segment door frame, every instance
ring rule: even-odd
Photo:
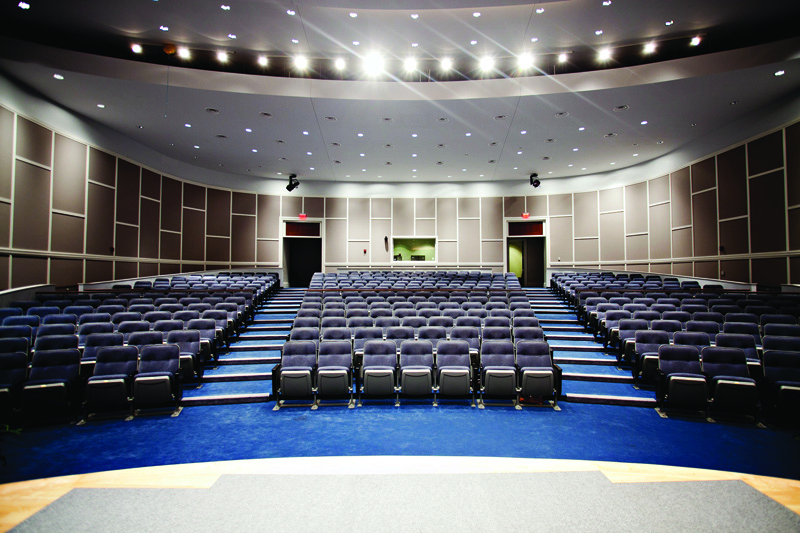
[[[279,250],[280,268],[282,268],[286,275],[285,286],[288,286],[288,276],[289,278],[288,264],[286,256],[286,248],[284,244],[286,238],[301,239],[319,239],[321,242],[321,262],[320,269],[324,274],[326,262],[325,251],[326,253],[325,230],[325,218],[309,218],[305,220],[301,220],[297,217],[280,217],[279,221],[280,227]],[[286,222],[290,222],[303,224],[318,223],[320,231],[320,236],[292,236],[286,235]]]
[[[543,282],[546,286],[548,282],[547,277],[547,270],[549,267],[550,242],[549,233],[549,226],[547,217],[532,217],[525,219],[521,217],[504,217],[503,222],[503,268],[504,272],[509,272],[508,244],[509,238],[513,239],[524,238],[541,238],[545,240],[544,248],[543,267],[545,274]],[[540,222],[544,225],[542,235],[518,236],[509,236],[509,222]]]

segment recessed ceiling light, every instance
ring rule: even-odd
[[[513,170],[518,170],[518,167],[513,167]]]
[[[489,56],[485,56],[480,59],[479,66],[482,71],[486,72],[492,70],[494,67],[494,59]]]
[[[250,128],[245,128],[245,130],[247,133],[251,133],[252,131],[252,129]]]
[[[539,38],[537,37],[533,37],[529,40],[534,43],[535,43],[539,41]]]
[[[384,71],[385,65],[385,60],[380,54],[376,53],[371,53],[364,58],[363,63],[363,67],[366,74],[375,76],[380,74]]]
[[[634,157],[638,157],[639,155],[638,153],[634,153],[633,156]]]
[[[186,128],[190,128],[193,126],[189,123],[185,123],[184,125]]]
[[[221,9],[225,11],[230,11],[231,8],[230,5],[226,5],[224,4],[220,6]]]
[[[228,60],[228,53],[226,52],[218,52],[217,55],[217,60],[222,63],[226,63]]]
[[[615,165],[616,163],[615,162],[611,162],[610,165]]]
[[[569,112],[567,112],[561,111],[563,112],[558,112],[553,115],[557,118],[561,118],[566,117],[569,115]]]
[[[466,172],[468,170],[466,168],[462,168],[462,172]]]
[[[237,39],[237,35],[232,33],[229,33],[228,36],[228,38],[233,39]]]
[[[567,54],[565,53],[560,53],[558,57],[558,61],[561,63],[563,63],[567,61]]]
[[[351,18],[357,18],[358,16],[359,15],[355,12],[350,12],[349,15]]]
[[[585,131],[585,127],[582,126],[578,128],[578,131]]]
[[[603,34],[604,33],[603,30],[596,30],[594,34],[598,36]]]
[[[527,134],[527,130],[523,130],[519,133],[522,135],[523,135]]]
[[[471,40],[470,43],[472,45],[477,45],[478,41],[476,40]]]
[[[415,158],[419,155],[415,153],[411,155],[413,156],[411,157]]]
[[[610,48],[606,48],[601,50],[600,50],[598,54],[598,60],[602,61],[606,61],[611,59],[611,50]]]
[[[528,69],[532,67],[534,63],[533,55],[526,53],[519,55],[517,60],[518,64],[518,68],[522,70]]]
[[[105,107],[105,105],[103,104],[97,104],[97,107],[101,109],[104,109]]]
[[[410,44],[412,45],[410,46],[414,47],[418,47],[419,45],[418,43],[414,42]]]
[[[314,171],[315,169],[315,167],[309,167],[309,170]]]
[[[259,56],[258,60],[257,61],[260,66],[265,67],[268,65],[268,58],[265,56]]]
[[[309,136],[309,132],[307,131],[303,131],[302,134],[307,136],[308,134]]]
[[[312,154],[312,152],[308,151],[307,150],[307,155],[311,156]]]
[[[414,13],[410,15],[411,18],[415,20],[419,18],[419,14],[415,13]]]
[[[602,6],[610,6],[612,4],[612,0],[603,0]]]
[[[629,106],[627,105],[620,105],[613,108],[613,111],[618,112],[625,111],[629,109]]]
[[[523,152],[521,151],[517,151],[517,155],[522,155]]]
[[[539,14],[543,13],[546,10],[542,7],[540,7],[536,9],[536,13]]]
[[[292,16],[296,15],[296,11],[289,9],[285,12],[289,15]]]
[[[648,123],[648,121],[646,120],[644,120],[639,123],[642,125],[647,125]]]
[[[645,54],[649,54],[654,53],[656,49],[656,45],[654,42],[650,42],[645,45],[643,50]]]
[[[363,171],[361,172],[366,172],[366,169],[364,168],[360,169]]]
[[[674,24],[674,20],[667,20],[669,21],[665,21],[665,26],[670,26]]]
[[[131,47],[132,52],[137,54],[142,53],[143,49],[141,45],[139,44],[133,44]]]
[[[167,26],[161,25],[159,28],[160,30],[165,32],[169,31],[169,27]]]
[[[470,137],[472,134],[473,133],[467,132],[465,135],[466,137]]]
[[[659,140],[658,142],[657,140],[657,144],[664,144],[664,141],[663,140]]]
[[[441,68],[443,71],[447,71],[451,69],[453,65],[453,60],[449,58],[445,58],[441,60],[440,64]]]
[[[702,39],[698,36],[696,36],[691,39],[690,44],[692,46],[697,46],[700,44],[701,40]]]
[[[251,150],[253,153],[257,153],[258,151],[257,149],[253,149]]]
[[[414,133],[411,134],[412,138],[417,138],[418,136],[418,134]]]
[[[405,72],[412,72],[416,70],[417,68],[417,60],[414,58],[409,57],[405,59],[403,64]]]
[[[64,80],[64,76],[56,73],[56,74],[53,75],[54,79],[59,80]]]
[[[363,137],[364,135],[364,134],[359,132],[358,134],[357,132],[357,136],[359,137]]]
[[[195,150],[196,149],[199,149],[200,148],[199,145],[194,145]]]
[[[574,152],[575,152],[579,151],[579,148],[576,147],[571,150]]]
[[[480,17],[481,15],[481,13],[479,12],[473,12],[472,16],[476,18]]]
[[[296,56],[294,59],[294,65],[297,69],[301,70],[305,70],[308,66],[308,60],[305,56],[299,55],[301,56]]]
[[[18,3],[18,7],[24,10],[28,10],[30,8],[30,4],[27,3],[23,1],[22,1]]]
[[[191,55],[191,53],[189,49],[184,47],[182,47],[178,49],[178,56],[183,59],[190,59]]]
[[[299,40],[296,38],[292,38],[291,41],[294,44],[299,44]]]
[[[584,171],[588,169],[586,167],[582,167],[581,170]]]
[[[355,40],[353,42],[352,40],[352,44],[355,46],[359,46],[360,45],[360,41]]]
[[[774,73],[775,76],[783,76],[785,73],[785,71],[783,70],[779,70]]]
[[[733,106],[738,104],[738,101],[734,101],[736,100],[729,102],[729,105]]]
[[[365,157],[365,154],[363,153],[358,154],[361,156],[359,157]]]

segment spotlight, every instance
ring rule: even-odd
[[[299,187],[300,183],[298,179],[296,174],[290,174],[289,177],[289,182],[287,186],[286,185],[286,190],[290,192],[294,190],[295,188]]]
[[[538,188],[541,184],[540,180],[538,178],[538,173],[531,173],[530,176],[530,185],[534,187],[534,188]]]

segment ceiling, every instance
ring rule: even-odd
[[[310,181],[423,182],[526,180],[533,171],[543,179],[599,174],[658,158],[797,94],[800,89],[800,31],[788,25],[800,18],[800,2],[768,2],[762,10],[756,4],[723,0],[684,1],[568,0],[536,3],[447,0],[386,1],[338,0],[280,2],[217,0],[143,0],[116,2],[28,0],[29,8],[4,7],[0,72],[44,97],[177,161],[227,174],[284,179],[290,172]],[[537,67],[525,74],[512,70],[482,76],[474,67],[485,54],[507,63],[523,52],[535,55]],[[360,75],[361,59],[376,50],[385,56],[390,73],[374,79]],[[197,60],[179,60],[161,51],[165,43],[188,47]],[[409,76],[396,69],[401,60],[412,54],[420,60],[419,70]],[[289,65],[296,54],[307,55],[314,71],[304,75]],[[594,56],[605,46],[619,52],[619,59],[597,64]],[[437,72],[439,59],[452,57],[457,65],[449,78]],[[223,50],[233,55],[231,65],[221,65],[205,57]],[[328,76],[335,58],[346,59],[346,75]],[[647,42],[657,42],[656,51],[645,58],[640,50]],[[259,55],[270,58],[268,67],[254,68]],[[133,42],[145,46],[143,55],[130,52]],[[700,35],[702,45],[691,49],[689,39]],[[566,65],[556,62],[560,53],[569,54]]]

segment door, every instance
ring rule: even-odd
[[[288,282],[289,287],[308,287],[311,279],[314,273],[322,271],[322,238],[315,238],[284,237],[284,263],[286,267]]]
[[[523,287],[544,287],[545,266],[544,262],[545,250],[545,237],[508,237],[507,243],[508,271],[516,274]]]

